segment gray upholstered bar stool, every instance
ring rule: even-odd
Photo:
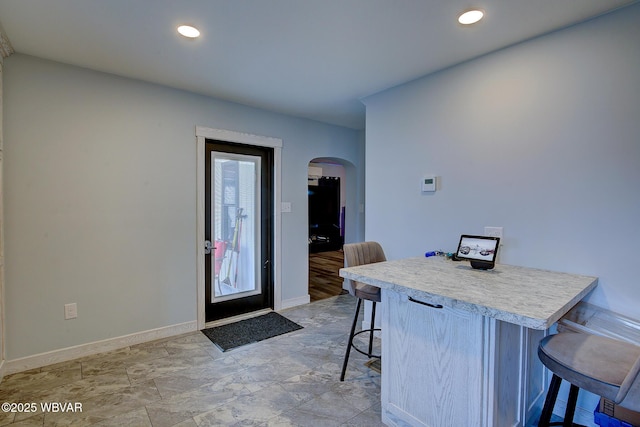
[[[344,359],[340,381],[344,381],[347,366],[350,354],[351,348],[371,358],[380,358],[380,355],[373,354],[373,344],[374,332],[381,330],[374,328],[376,307],[376,303],[381,301],[381,293],[380,288],[354,281],[349,280],[349,292],[358,299]],[[361,242],[359,243],[344,244],[343,248],[345,260],[345,267],[350,267],[378,262],[387,261],[384,252],[380,244],[376,242]],[[372,308],[370,328],[355,332],[361,306],[363,300],[371,301],[373,303]],[[369,344],[367,353],[360,349],[354,344],[354,337],[362,333],[369,332]]]
[[[582,333],[563,332],[545,337],[539,344],[538,354],[541,361],[553,374],[540,420],[539,426],[545,427],[550,425],[550,420],[560,385],[563,379],[571,384],[563,426],[572,426],[578,393],[580,388],[610,400],[623,407],[640,412],[640,346],[605,337]]]

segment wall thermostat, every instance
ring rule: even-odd
[[[435,192],[436,190],[436,176],[432,175],[427,175],[422,178],[422,192]]]

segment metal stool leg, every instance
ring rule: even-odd
[[[563,423],[563,427],[573,427],[573,421],[577,399],[579,391],[578,387],[572,384],[571,385],[569,395],[568,397],[567,406]]]
[[[554,405],[556,401],[558,393],[562,380],[559,376],[553,374],[553,376],[549,388],[545,401],[543,409],[538,426],[541,427],[549,427]]]
[[[370,329],[369,340],[368,357],[372,357],[374,335],[376,307],[376,303],[374,300],[372,303],[372,311]]]
[[[344,379],[352,345],[360,309],[362,301],[359,297],[358,299],[354,317],[350,333],[344,360],[341,374],[340,381],[344,381]]]

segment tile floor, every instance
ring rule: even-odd
[[[156,341],[7,376],[0,384],[0,402],[29,403],[67,402],[82,404],[82,412],[0,413],[0,426],[150,426],[154,427],[229,426],[380,426],[380,375],[365,366],[366,358],[353,351],[345,382],[338,381],[351,320],[356,300],[348,295],[341,295],[300,307],[284,310],[282,314],[303,326],[302,330],[222,353],[200,331],[168,339]]]

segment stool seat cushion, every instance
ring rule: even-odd
[[[345,267],[352,267],[387,261],[381,245],[377,242],[371,241],[366,242],[352,243],[343,245]],[[381,300],[380,289],[360,282],[348,279],[346,281],[348,285],[349,293],[352,295],[365,300],[380,302]]]
[[[561,378],[581,388],[618,403],[616,398],[622,384],[640,357],[640,347],[629,343],[605,337],[581,333],[561,333],[548,336],[541,341],[538,350],[538,354],[544,365]]]
[[[381,289],[377,287],[370,285],[364,284],[356,281],[355,292],[355,296],[362,299],[377,302],[381,302]]]

